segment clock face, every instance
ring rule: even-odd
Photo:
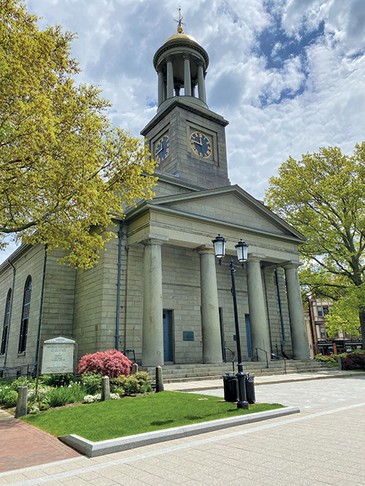
[[[161,161],[165,160],[168,156],[170,152],[169,137],[166,135],[164,135],[156,142],[155,147],[155,156],[156,160]]]
[[[195,154],[201,157],[205,158],[210,156],[212,152],[212,149],[210,140],[202,133],[198,131],[196,131],[191,134],[190,139],[190,144],[192,149]]]

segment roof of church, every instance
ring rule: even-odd
[[[280,232],[270,231],[265,231],[261,227],[247,223],[241,224],[237,221],[231,221],[232,215],[226,210],[222,198],[222,204],[217,204],[217,200],[214,204],[222,208],[222,212],[221,216],[214,216],[219,219],[220,224],[231,224],[237,227],[242,227],[247,231],[275,238],[280,238],[293,241],[299,244],[303,243],[307,240],[305,236],[273,212],[260,201],[255,198],[238,185],[230,185],[217,188],[202,189],[192,188],[187,192],[179,193],[153,198],[152,201],[142,201],[134,208],[129,211],[127,215],[127,219],[133,219],[140,216],[140,214],[148,210],[161,208],[162,210],[183,213],[192,218],[199,218],[199,212],[202,217],[208,205],[206,199],[215,196],[221,198],[229,194],[236,196],[239,205],[246,206],[251,209],[252,214],[256,213],[258,222],[264,220],[268,221],[272,226],[272,228],[276,227]],[[176,203],[192,201],[201,199],[200,206],[201,211],[192,213],[186,212],[186,209],[179,209]],[[246,218],[244,211],[241,211],[244,220]],[[227,219],[221,217],[224,212]],[[214,217],[209,218],[214,222]],[[201,202],[205,197],[205,203]]]
[[[206,65],[205,68],[209,65],[209,57],[207,51],[190,35],[186,34],[179,30],[177,33],[169,37],[164,43],[156,52],[153,59],[153,63],[156,69],[157,62],[161,55],[177,47],[188,49],[193,49],[200,54],[203,58]]]

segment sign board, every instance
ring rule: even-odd
[[[183,331],[183,341],[194,341],[194,332],[192,331]]]
[[[73,373],[74,369],[75,345],[75,341],[64,337],[57,337],[55,338],[44,341],[43,346],[42,364],[41,371],[42,374]]]

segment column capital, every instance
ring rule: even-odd
[[[282,267],[285,269],[296,269],[302,265],[302,263],[301,262],[293,261],[288,261],[280,265]]]
[[[265,256],[260,254],[254,253],[248,253],[247,260],[247,262],[252,261],[256,261],[260,262],[264,260],[265,258]]]
[[[149,236],[149,237],[141,241],[141,245],[142,244],[145,246],[156,245],[161,246],[169,241],[169,238],[167,237],[159,236],[153,237],[155,236]]]
[[[210,245],[202,245],[194,249],[194,252],[196,252],[199,254],[210,254],[214,255],[214,248]]]

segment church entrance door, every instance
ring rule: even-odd
[[[164,352],[164,362],[174,362],[173,349],[173,310],[163,310],[163,330]]]
[[[252,360],[253,356],[252,342],[251,327],[250,318],[249,314],[245,314],[246,335],[247,341],[247,351],[249,360]]]

